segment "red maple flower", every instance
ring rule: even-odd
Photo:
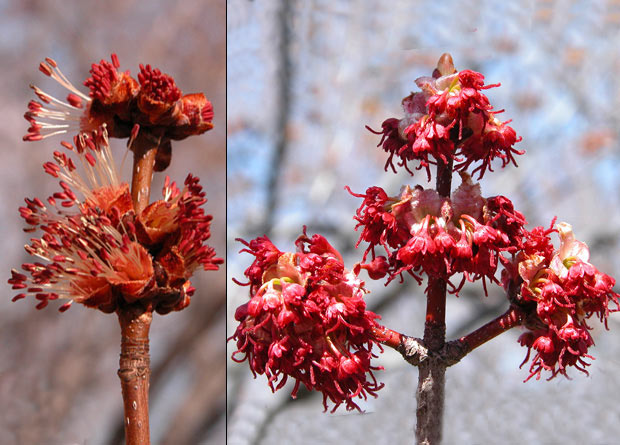
[[[521,140],[507,122],[501,122],[495,117],[500,111],[495,111],[482,91],[499,85],[484,85],[484,75],[470,70],[456,71],[450,56],[445,53],[440,59],[437,68],[431,77],[419,77],[415,82],[422,91],[413,93],[402,101],[404,117],[400,119],[390,118],[383,122],[381,131],[370,130],[383,136],[379,144],[389,155],[385,168],[389,166],[396,171],[393,161],[394,156],[400,158],[399,165],[413,174],[407,163],[413,161],[418,163],[416,169],[425,169],[429,180],[431,176],[430,165],[440,162],[447,163],[455,160],[454,171],[465,171],[474,163],[480,164],[471,171],[472,175],[478,172],[480,180],[487,170],[492,171],[491,164],[495,158],[501,159],[503,168],[510,163],[517,164],[513,156],[525,153],[512,147]]]
[[[372,370],[382,369],[371,365],[372,349],[377,343],[370,331],[377,326],[378,315],[365,310],[364,283],[353,273],[345,269],[340,255],[320,234],[308,238],[305,233],[296,240],[297,253],[284,253],[278,250],[266,236],[244,243],[248,248],[241,250],[255,255],[255,261],[245,272],[250,288],[250,300],[236,309],[235,317],[240,323],[231,339],[236,340],[238,349],[233,355],[233,360],[240,362],[247,360],[254,375],[265,374],[272,391],[282,388],[289,377],[296,381],[291,395],[295,398],[300,384],[323,393],[323,404],[326,410],[328,399],[334,404],[333,412],[343,403],[348,410],[359,408],[353,399],[373,396],[384,386],[376,381]]]
[[[158,69],[152,69],[150,65],[143,66],[141,63],[138,78],[140,85],[140,89],[137,100],[137,104],[139,109],[144,115],[148,119],[148,123],[155,125],[165,125],[174,121],[182,110],[179,100],[182,94],[180,89],[176,85],[173,78],[163,73]]]
[[[32,295],[39,301],[37,308],[45,307],[50,300],[63,299],[69,300],[59,309],[65,311],[75,302],[107,312],[114,312],[119,305],[139,301],[161,313],[182,309],[188,305],[193,291],[189,279],[197,267],[215,271],[222,262],[205,242],[210,236],[211,215],[206,215],[202,206],[206,200],[197,179],[189,174],[182,191],[167,179],[163,192],[164,199],[153,203],[136,216],[127,184],[120,182],[109,147],[105,126],[88,134],[81,133],[74,138],[74,145],[63,141],[62,146],[75,157],[59,151],[54,152],[54,162],[44,163],[44,171],[60,180],[61,191],[55,193],[47,199],[47,204],[37,198],[26,200],[26,206],[20,208],[20,213],[29,227],[24,230],[30,232],[40,229],[43,237],[33,239],[25,251],[43,260],[21,265],[26,274],[13,269],[9,283],[20,292],[13,301]],[[73,157],[79,159],[84,171],[79,172]]]
[[[594,343],[589,333],[588,319],[595,315],[607,326],[608,314],[619,310],[619,295],[612,291],[616,280],[600,272],[589,261],[589,249],[585,244],[575,239],[570,225],[561,222],[556,229],[551,228],[547,230],[540,227],[526,233],[526,240],[523,244],[523,249],[515,258],[519,277],[511,278],[521,283],[520,302],[526,306],[534,304],[536,320],[530,331],[521,336],[521,344],[528,347],[528,353],[523,363],[527,362],[532,348],[538,351],[531,362],[528,380],[534,376],[539,379],[543,370],[551,372],[550,380],[559,374],[567,376],[566,370],[567,366],[573,366],[587,374],[585,358],[593,358],[586,352]],[[560,238],[560,247],[554,250],[549,234],[557,232]]]
[[[363,263],[371,252],[373,260],[368,265],[363,264],[359,267],[373,272],[373,277],[389,276],[388,282],[406,271],[421,283],[420,273],[449,280],[456,273],[464,273],[461,284],[452,288],[457,293],[466,279],[473,281],[480,279],[497,282],[495,275],[499,262],[507,262],[501,252],[516,253],[521,246],[524,233],[523,227],[526,222],[522,214],[514,209],[511,202],[507,198],[500,196],[486,199],[481,196],[479,184],[474,184],[467,173],[461,173],[462,183],[449,198],[442,197],[434,190],[426,190],[419,186],[412,189],[406,186],[399,197],[390,197],[379,187],[370,187],[365,195],[351,193],[365,200],[357,211],[355,218],[358,222],[357,228],[363,228],[358,245],[363,241],[370,243],[363,256]],[[376,259],[375,248],[379,244],[385,249],[387,259],[371,266]]]

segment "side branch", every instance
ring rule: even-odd
[[[478,347],[502,333],[514,327],[521,325],[525,319],[527,315],[524,310],[512,304],[505,313],[481,327],[456,341],[461,344],[469,352]]]
[[[457,363],[468,353],[490,340],[514,327],[519,326],[525,321],[527,314],[523,309],[512,304],[509,309],[503,314],[474,331],[459,339],[444,343],[439,349],[429,347],[426,340],[405,335],[385,327],[373,328],[373,335],[377,341],[398,351],[407,362],[415,366],[419,366],[424,362],[431,359],[449,367]]]
[[[385,327],[381,326],[382,327],[372,328],[372,334],[378,342],[397,350],[400,348],[403,342],[407,337],[397,332]]]

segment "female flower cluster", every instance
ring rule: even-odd
[[[479,184],[474,184],[467,173],[461,173],[462,183],[454,192],[451,198],[442,197],[434,190],[426,190],[419,186],[412,189],[406,185],[398,197],[389,197],[384,190],[378,187],[370,187],[364,195],[353,194],[365,199],[354,216],[362,230],[358,245],[363,241],[370,243],[364,255],[365,262],[368,254],[372,252],[372,261],[360,266],[372,273],[371,277],[376,279],[389,274],[389,281],[407,271],[421,283],[421,274],[448,280],[456,273],[464,273],[460,286],[453,286],[454,292],[459,290],[466,278],[472,281],[482,278],[496,281],[495,274],[499,261],[506,261],[501,252],[515,253],[521,246],[526,221],[521,213],[515,210],[510,200],[502,196],[485,199],[481,196]],[[386,257],[376,255],[375,248],[379,245],[385,249]]]
[[[607,326],[607,320],[610,312],[618,310],[619,297],[612,289],[615,283],[614,279],[598,270],[589,261],[589,249],[585,244],[575,239],[570,224],[559,223],[556,230],[552,228],[545,230],[540,226],[527,235],[527,239],[512,268],[513,281],[522,282],[520,289],[520,299],[522,304],[534,304],[536,317],[527,324],[530,330],[522,335],[518,341],[529,349],[523,364],[529,360],[531,349],[535,352],[529,369],[530,373],[528,380],[534,376],[539,379],[543,370],[551,372],[550,379],[559,374],[566,375],[567,366],[574,366],[587,374],[586,368],[590,364],[584,360],[592,357],[587,354],[588,348],[594,344],[587,321],[594,314]],[[549,235],[553,232],[557,232],[560,239],[559,249],[555,250]],[[508,283],[510,274],[506,273],[505,282]],[[614,304],[617,308],[611,309],[609,304]]]
[[[495,116],[500,111],[493,111],[488,99],[481,91],[498,85],[484,85],[484,75],[470,70],[456,71],[451,58],[447,53],[440,58],[437,68],[431,77],[420,77],[415,82],[422,91],[412,93],[402,101],[404,117],[400,119],[390,118],[384,121],[380,132],[372,131],[383,136],[379,144],[389,155],[385,168],[389,166],[396,172],[393,161],[394,156],[400,159],[399,164],[413,174],[407,163],[411,161],[418,161],[417,169],[425,168],[430,181],[430,165],[440,162],[451,165],[455,161],[455,171],[466,171],[473,163],[480,163],[470,174],[474,175],[478,171],[480,180],[487,170],[492,171],[491,162],[497,158],[501,159],[503,167],[512,162],[516,165],[513,155],[525,152],[514,149],[513,145],[521,140],[507,122],[502,122]]]
[[[245,272],[250,288],[250,300],[237,309],[235,318],[240,323],[232,339],[236,340],[238,350],[232,355],[235,361],[241,362],[247,359],[253,374],[265,374],[272,391],[282,388],[290,376],[296,381],[291,396],[296,396],[300,384],[323,393],[323,404],[326,410],[328,400],[334,404],[333,410],[344,403],[348,410],[359,408],[353,399],[373,396],[384,386],[376,381],[370,361],[375,356],[371,350],[376,343],[371,334],[373,328],[377,327],[377,315],[365,310],[364,283],[354,274],[345,269],[340,255],[320,234],[308,238],[305,233],[296,240],[297,253],[281,253],[266,236],[248,242],[241,240],[248,248],[243,250],[255,256],[254,262]]]

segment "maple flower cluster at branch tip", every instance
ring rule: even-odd
[[[31,125],[24,140],[35,141],[58,134],[94,131],[105,123],[110,137],[135,139],[139,131],[146,132],[155,140],[159,142],[155,167],[155,171],[162,171],[169,165],[171,157],[171,140],[180,140],[192,135],[202,134],[212,128],[213,107],[202,93],[182,95],[173,78],[148,65],[141,65],[137,82],[128,71],[118,72],[120,65],[116,55],[112,54],[111,63],[101,59],[100,64],[93,64],[90,71],[91,75],[84,83],[90,90],[88,96],[81,92],[62,73],[53,59],[48,58],[38,66],[40,71],[58,82],[70,92],[63,102],[35,86],[31,86],[39,100],[30,101],[25,117]]]
[[[517,164],[513,156],[525,153],[516,149],[512,146],[521,140],[513,129],[507,125],[510,121],[502,122],[495,116],[501,111],[494,111],[482,90],[500,85],[484,85],[484,75],[470,70],[456,71],[450,55],[444,54],[439,61],[438,65],[431,77],[419,77],[415,82],[422,91],[413,93],[402,100],[404,118],[389,118],[383,122],[381,131],[370,130],[383,136],[379,144],[389,155],[385,168],[391,167],[395,172],[394,160],[395,156],[401,160],[397,164],[413,174],[408,162],[417,161],[416,169],[425,169],[429,180],[431,176],[430,166],[439,162],[447,164],[451,161],[455,162],[455,170],[465,171],[473,164],[478,164],[470,174],[479,173],[479,180],[487,170],[492,171],[491,164],[495,158],[501,159],[503,167],[510,163]]]
[[[296,240],[296,253],[285,253],[278,250],[266,236],[247,242],[241,240],[248,248],[241,250],[255,256],[255,260],[245,272],[250,288],[250,300],[236,309],[235,318],[240,323],[231,339],[236,340],[238,350],[233,355],[233,360],[241,362],[247,359],[253,374],[266,374],[272,391],[282,388],[290,376],[296,381],[291,396],[296,396],[300,384],[323,393],[323,406],[328,410],[328,400],[334,404],[333,412],[343,403],[348,410],[359,408],[354,399],[373,395],[384,386],[376,381],[373,371],[381,368],[371,366],[372,349],[377,343],[372,334],[373,328],[379,327],[376,321],[380,316],[365,310],[364,284],[355,274],[345,269],[340,254],[319,234],[307,237],[305,233]]]
[[[520,283],[519,301],[526,307],[530,305],[535,315],[526,326],[530,330],[519,337],[519,342],[528,348],[528,353],[522,365],[528,362],[532,348],[534,353],[529,370],[530,374],[527,380],[534,376],[539,379],[543,370],[551,372],[550,379],[559,374],[566,375],[567,366],[573,366],[587,374],[586,368],[590,364],[585,360],[592,357],[586,353],[594,343],[587,320],[595,314],[606,326],[609,314],[618,310],[620,296],[612,291],[615,280],[589,263],[589,249],[585,244],[575,239],[570,224],[559,223],[556,230],[539,227],[528,233],[522,249],[511,264],[505,269],[503,279],[506,287]],[[560,239],[560,247],[555,251],[549,236],[556,231]],[[610,304],[614,304],[615,308],[610,308]]]
[[[59,308],[63,312],[75,302],[110,313],[122,305],[137,302],[162,314],[180,310],[187,306],[194,291],[189,278],[198,267],[208,270],[216,270],[223,260],[215,257],[215,251],[204,243],[210,236],[211,215],[204,214],[205,195],[195,176],[188,175],[182,190],[167,178],[163,190],[163,199],[151,203],[139,214],[135,213],[128,185],[120,181],[109,147],[105,123],[100,129],[75,136],[73,144],[62,142],[63,151],[54,151],[54,161],[43,164],[45,172],[60,180],[61,191],[55,193],[44,202],[38,198],[26,199],[26,205],[20,208],[20,214],[28,225],[25,231],[30,232],[40,229],[43,233],[42,238],[33,238],[25,250],[43,261],[22,264],[23,273],[13,269],[9,283],[20,292],[13,301],[32,295],[39,301],[37,308],[44,308],[50,300],[62,299],[69,300]],[[79,173],[78,164],[84,173]]]

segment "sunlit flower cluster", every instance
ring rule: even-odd
[[[408,162],[416,161],[416,169],[425,169],[430,180],[431,175],[430,166],[439,162],[447,163],[455,161],[454,170],[459,171],[467,171],[472,164],[477,163],[471,174],[478,173],[480,179],[487,170],[492,171],[491,164],[494,159],[499,158],[503,167],[510,163],[516,164],[514,155],[524,154],[512,146],[521,140],[507,123],[497,119],[498,111],[493,111],[488,99],[481,91],[498,85],[484,85],[484,75],[470,70],[456,71],[450,55],[443,55],[432,77],[420,77],[415,82],[422,91],[412,93],[402,100],[404,118],[389,118],[383,122],[381,131],[375,133],[383,135],[379,144],[389,155],[385,168],[391,167],[395,172],[394,157],[400,158],[398,164],[413,174]]]
[[[237,309],[235,318],[240,323],[232,339],[236,340],[238,350],[233,355],[234,360],[241,362],[247,359],[253,374],[266,374],[270,388],[274,391],[283,387],[289,376],[295,380],[292,396],[296,396],[300,384],[323,393],[323,404],[327,411],[329,399],[334,405],[333,411],[343,403],[348,410],[359,408],[354,399],[374,395],[384,385],[377,382],[372,372],[378,368],[371,366],[372,349],[376,342],[370,332],[376,325],[377,315],[365,310],[364,283],[354,274],[345,269],[340,255],[320,234],[309,238],[305,234],[296,241],[297,253],[285,253],[278,250],[266,236],[244,243],[248,248],[243,250],[255,256],[254,262],[245,272],[250,288],[250,300]]]
[[[618,310],[619,296],[612,290],[615,283],[614,279],[596,269],[589,261],[589,249],[585,244],[575,239],[570,224],[560,223],[556,229],[551,228],[547,230],[539,227],[527,234],[527,240],[515,261],[517,277],[512,278],[522,281],[520,295],[521,302],[535,304],[535,320],[528,326],[530,330],[522,335],[519,340],[522,345],[528,347],[528,353],[523,363],[529,361],[531,349],[535,352],[531,362],[529,379],[534,376],[539,379],[543,370],[551,372],[550,379],[559,374],[566,375],[567,366],[573,366],[584,372],[589,364],[585,359],[593,357],[587,354],[588,348],[594,344],[587,321],[594,314],[607,326],[607,320],[610,312]],[[551,243],[550,233],[557,232],[560,239],[559,247],[556,251]],[[504,280],[509,281],[508,272]]]

